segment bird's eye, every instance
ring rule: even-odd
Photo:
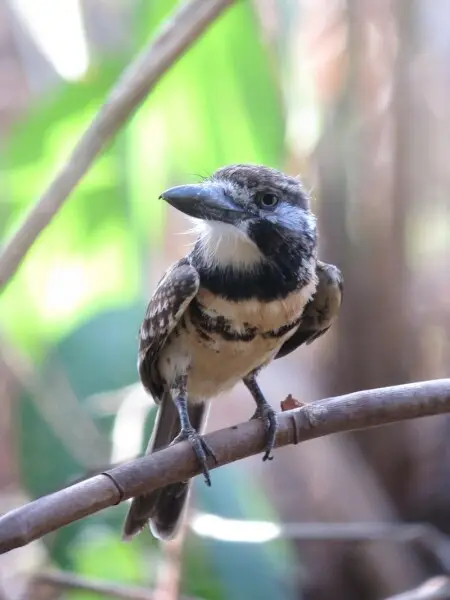
[[[275,194],[269,193],[264,193],[259,195],[257,199],[257,203],[262,207],[260,208],[273,208],[278,204],[279,200],[279,199]]]

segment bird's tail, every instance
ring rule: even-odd
[[[182,519],[184,510],[191,486],[190,480],[169,485],[133,499],[123,527],[123,539],[128,540],[141,531],[148,521],[153,535],[164,540],[170,539],[175,536]],[[170,397],[165,396],[160,403],[152,435],[147,448],[146,455],[169,445],[178,434],[180,430],[180,424],[176,406]],[[206,423],[207,405],[203,403],[188,404],[189,417],[192,425],[200,434]]]

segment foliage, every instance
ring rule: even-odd
[[[145,274],[162,240],[164,229],[163,204],[156,201],[160,191],[172,183],[206,174],[223,164],[243,161],[279,165],[282,158],[284,123],[266,49],[261,44],[249,2],[236,3],[172,69],[79,186],[65,206],[35,244],[16,277],[0,298],[0,320],[3,332],[33,360],[42,379],[49,382],[59,368],[100,436],[106,436],[107,460],[115,417],[92,413],[87,398],[99,392],[118,390],[136,381],[135,364],[136,335],[148,293]],[[16,226],[39,192],[47,185],[130,58],[123,50],[112,57],[100,56],[83,81],[62,84],[47,97],[41,99],[12,133],[4,157],[9,197],[1,234],[6,237]],[[128,546],[118,542],[118,533],[125,507],[119,507],[65,528],[46,541],[53,561],[82,573],[119,580],[147,581],[153,577],[148,568],[154,548],[148,535]],[[189,539],[196,552],[189,552],[185,587],[206,597],[237,597],[236,580],[249,597],[273,597],[280,578],[280,563],[263,548]],[[32,496],[46,493],[83,474],[85,468],[40,410],[39,399],[24,394],[17,413],[18,443],[24,484]],[[217,472],[212,490],[201,494],[210,511],[222,510],[224,501],[235,518],[243,515],[263,491],[236,471],[232,478],[229,471]],[[176,4],[141,2],[136,12],[133,51],[137,51]],[[57,387],[46,390],[47,400],[55,405],[65,401]],[[203,564],[207,553],[214,575],[208,577]],[[86,432],[79,431],[80,444]],[[77,599],[88,595],[76,593]]]

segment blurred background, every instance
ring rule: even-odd
[[[260,381],[275,407],[289,393],[303,401],[374,387],[445,376],[450,356],[449,244],[450,230],[450,3],[421,0],[238,0],[174,66],[116,138],[33,247],[0,299],[0,513],[144,451],[155,410],[138,383],[136,369],[137,334],[147,301],[165,268],[188,250],[191,238],[185,218],[156,199],[167,186],[196,180],[228,162],[258,162],[300,175],[311,192],[320,230],[320,257],[341,267],[345,280],[345,299],[339,322],[326,337],[267,368]],[[337,435],[278,450],[274,462],[263,465],[260,456],[214,471],[211,490],[198,477],[188,523],[181,538],[161,549],[147,532],[128,545],[119,541],[126,503],[77,522],[0,559],[0,600],[100,597],[91,591],[69,591],[36,577],[49,567],[71,574],[154,591],[154,595],[107,595],[102,597],[231,599],[378,600],[417,586],[426,579],[450,571],[450,470],[449,418],[440,416],[353,434]],[[10,236],[67,156],[121,72],[177,4],[171,0],[0,0],[0,131],[1,151],[0,240]],[[213,407],[209,430],[250,418],[255,406],[241,385]],[[430,523],[428,534],[412,540],[373,539],[380,524],[388,539],[389,523]],[[354,523],[374,522],[373,533],[350,527]],[[350,525],[336,534],[333,522]]]

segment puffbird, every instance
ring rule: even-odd
[[[138,372],[143,386],[158,404],[158,412],[147,454],[182,440],[190,442],[209,486],[208,457],[215,458],[213,450],[202,437],[210,401],[242,380],[256,403],[255,417],[263,420],[266,433],[264,460],[270,460],[277,433],[277,414],[264,396],[257,382],[257,374],[273,360],[285,356],[304,343],[309,344],[327,331],[338,313],[342,301],[343,281],[340,269],[317,259],[316,220],[310,209],[309,197],[299,180],[272,168],[248,164],[237,164],[221,168],[200,183],[173,187],[162,193],[160,198],[194,220],[198,226],[198,236],[191,251],[172,266],[161,279],[149,303],[139,334]],[[184,480],[133,499],[124,526],[124,539],[131,538],[149,522],[152,533],[160,539],[170,539],[176,534],[190,488],[190,482]]]

